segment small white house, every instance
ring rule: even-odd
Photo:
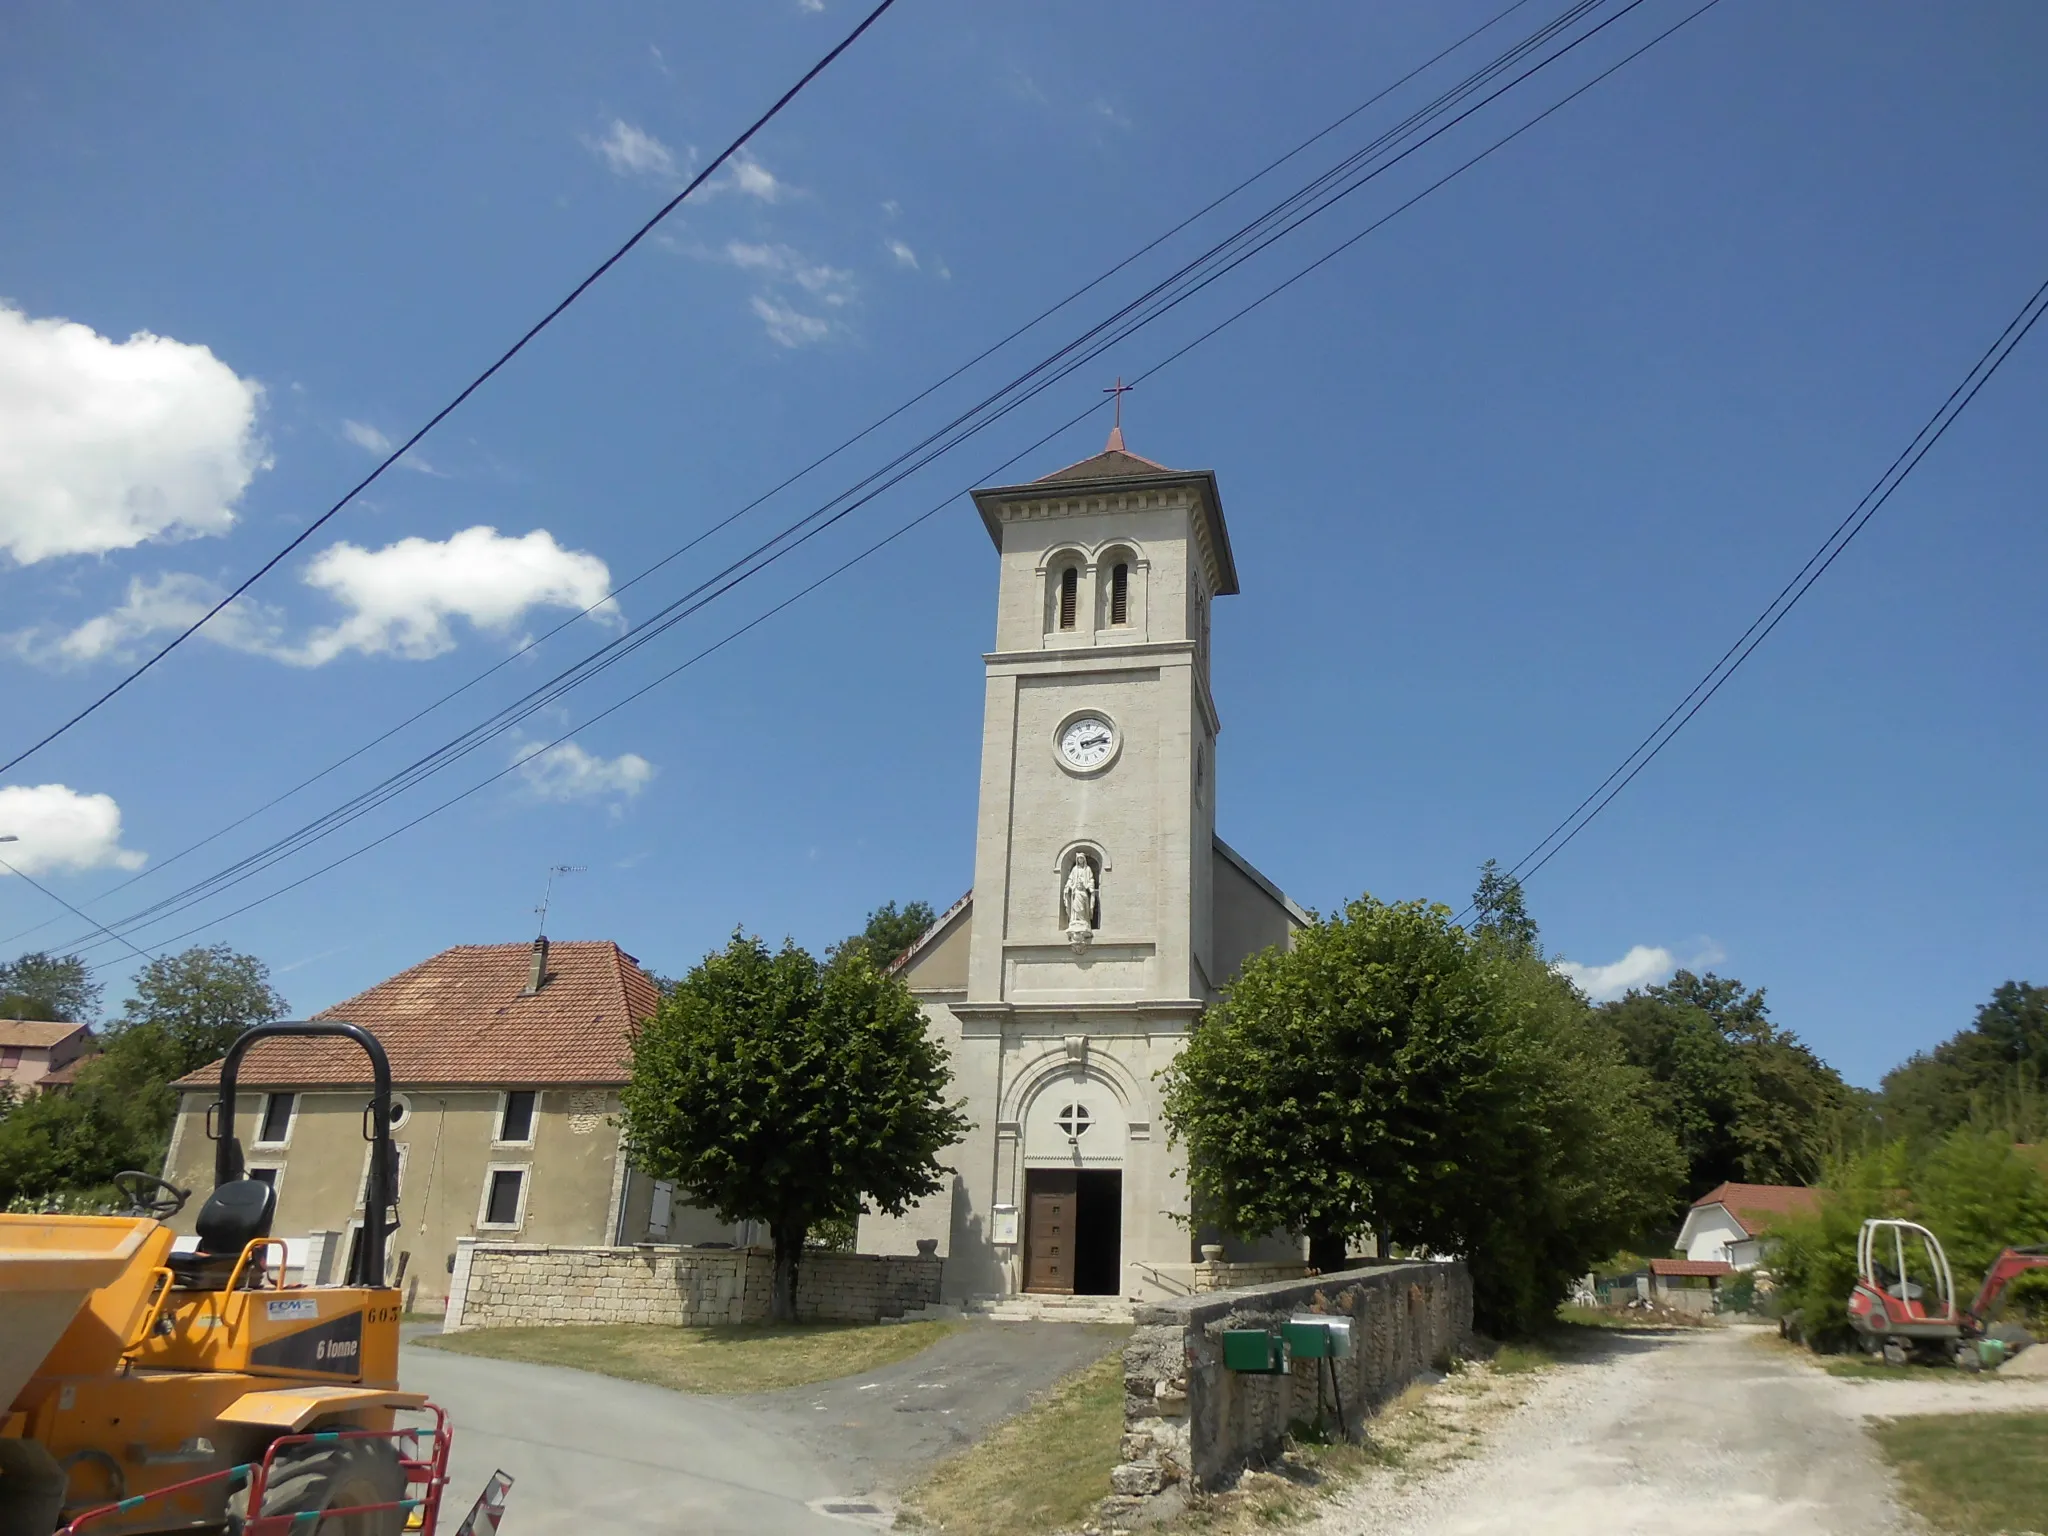
[[[1793,1186],[1742,1184],[1723,1183],[1693,1203],[1675,1243],[1691,1261],[1724,1263],[1736,1270],[1754,1269],[1762,1260],[1766,1234],[1771,1226],[1786,1219],[1814,1214],[1820,1206],[1817,1190]]]

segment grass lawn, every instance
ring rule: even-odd
[[[1871,1430],[1884,1454],[1897,1471],[1907,1503],[1945,1536],[1994,1536],[2048,1531],[2048,1413],[1972,1413],[1905,1417],[1880,1421]]]
[[[1828,1374],[1853,1381],[1937,1381],[1963,1386],[2009,1385],[2016,1379],[1994,1371],[1966,1371],[1949,1362],[1933,1363],[1916,1362],[1896,1367],[1862,1354],[1808,1356],[1817,1361]]]
[[[1076,1529],[1092,1519],[1098,1502],[1109,1493],[1109,1471],[1118,1462],[1123,1423],[1123,1365],[1120,1345],[1100,1360],[1058,1383],[1038,1404],[999,1427],[985,1440],[946,1462],[907,1495],[899,1526],[940,1528],[950,1536],[1040,1536],[1044,1532]]]
[[[505,1328],[422,1336],[413,1343],[457,1353],[579,1369],[652,1384],[683,1392],[722,1394],[764,1392],[862,1373],[918,1354],[961,1325],[942,1321],[891,1325],[751,1325],[711,1328],[687,1328],[646,1325],[601,1325]]]

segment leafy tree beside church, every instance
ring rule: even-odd
[[[724,949],[708,955],[668,992],[658,1013],[634,1036],[630,1081],[622,1097],[625,1134],[637,1164],[655,1177],[673,1180],[690,1199],[727,1222],[758,1221],[769,1227],[775,1252],[772,1316],[794,1321],[798,1265],[812,1227],[864,1208],[899,1216],[915,1201],[945,1188],[941,1153],[969,1130],[959,1106],[944,1101],[950,1073],[945,1050],[929,1037],[920,1007],[901,981],[880,971],[863,951],[824,966],[792,942],[773,952],[758,938],[736,933]]]
[[[1318,1267],[1340,1268],[1347,1244],[1370,1230],[1384,1242],[1464,1256],[1473,1274],[1478,1321],[1493,1332],[1525,1332],[1549,1318],[1571,1279],[1663,1220],[1683,1169],[1671,1135],[1656,1123],[1651,1085],[1592,1021],[1583,998],[1546,964],[1516,891],[1498,890],[1474,933],[1451,924],[1449,909],[1416,901],[1388,905],[1366,895],[1298,933],[1292,950],[1270,949],[1250,959],[1165,1074],[1165,1119],[1188,1150],[1188,1180],[1197,1211],[1240,1235],[1285,1230],[1307,1234]]]

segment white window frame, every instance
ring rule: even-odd
[[[413,1108],[409,1095],[399,1091],[393,1091],[390,1097],[390,1104],[395,1116],[388,1122],[389,1131],[395,1132],[403,1128],[410,1120]]]
[[[476,1224],[479,1232],[519,1232],[523,1227],[532,1186],[533,1171],[531,1162],[489,1162],[486,1167],[481,1189]],[[521,1175],[515,1220],[510,1224],[490,1222],[487,1218],[495,1175],[501,1172],[515,1172]]]
[[[270,1106],[277,1093],[266,1092],[258,1112],[252,1135],[251,1146],[259,1148],[289,1148],[305,1095],[294,1090],[290,1095],[292,1100],[282,1140],[266,1141],[262,1139],[263,1126],[269,1117]]]
[[[259,1171],[269,1170],[274,1176],[271,1182],[274,1198],[281,1199],[286,1171],[286,1164],[282,1159],[262,1158],[248,1160],[245,1171],[252,1177]]]
[[[493,1125],[492,1148],[532,1148],[535,1144],[542,1108],[542,1089],[527,1090],[500,1090]],[[527,1137],[522,1140],[504,1140],[501,1135],[511,1092],[529,1092],[534,1096]]]

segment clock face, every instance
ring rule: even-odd
[[[1061,733],[1058,744],[1061,756],[1071,766],[1081,769],[1097,768],[1107,762],[1115,746],[1115,734],[1111,725],[1099,716],[1083,715],[1070,722]]]

